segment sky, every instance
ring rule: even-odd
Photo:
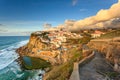
[[[16,36],[27,35],[32,32],[37,31],[43,30],[44,29],[43,25],[46,24],[50,24],[54,27],[56,27],[58,25],[63,24],[65,20],[81,20],[87,17],[95,15],[99,10],[104,9],[109,9],[111,5],[119,1],[117,0],[0,0],[0,36]]]

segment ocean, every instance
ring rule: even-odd
[[[15,51],[15,50],[21,46],[22,46],[28,43],[29,39],[29,36],[0,36],[0,80],[42,80],[39,78],[42,78],[38,76],[41,72],[41,70],[40,69],[36,70],[26,70],[20,67],[20,66],[17,61],[17,60],[19,56]]]

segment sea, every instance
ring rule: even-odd
[[[26,70],[22,68],[21,67],[17,60],[19,57],[19,55],[15,52],[17,48],[21,47],[22,46],[27,44],[29,40],[29,36],[0,36],[0,80],[41,80],[41,77],[39,75],[42,71],[40,69],[36,70]]]

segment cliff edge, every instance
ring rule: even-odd
[[[50,32],[44,31],[40,31],[32,33],[28,44],[24,46],[19,48],[18,50],[17,48],[17,52],[21,55],[19,56],[27,56],[40,58],[49,62],[53,65],[56,64],[60,64],[66,62],[69,58],[68,54],[66,53],[68,49],[70,49],[72,47],[77,47],[73,45],[70,45],[69,43],[69,39],[72,39],[70,38],[75,39],[82,38],[81,36],[74,33],[63,31],[48,31]]]

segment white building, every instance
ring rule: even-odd
[[[94,33],[90,35],[93,37],[91,38],[96,38],[101,36],[101,34],[98,34]]]

